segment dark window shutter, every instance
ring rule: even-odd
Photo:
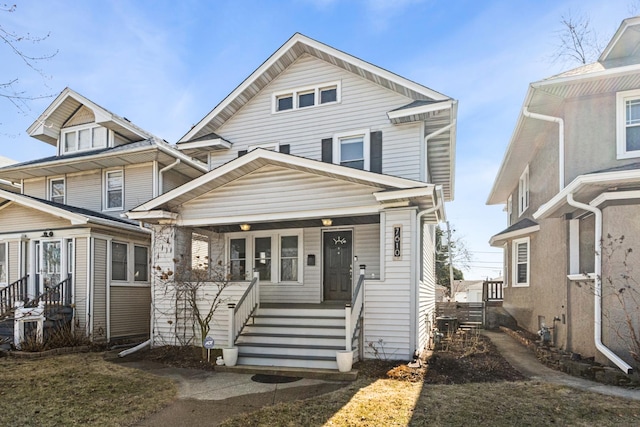
[[[279,146],[279,152],[282,153],[286,154],[290,154],[290,145],[288,144],[284,144]]]
[[[242,150],[238,151],[238,157],[240,157],[246,154],[247,154],[248,151],[246,150]]]
[[[376,131],[370,133],[370,172],[382,173],[382,131]]]
[[[332,163],[333,161],[332,155],[333,153],[333,139],[331,138],[325,138],[327,139],[322,139],[322,161],[328,163]]]

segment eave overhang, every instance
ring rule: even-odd
[[[398,124],[428,120],[442,111],[451,109],[455,101],[450,99],[445,101],[439,102],[412,103],[407,106],[398,108],[388,112],[387,115],[390,121],[394,124]],[[419,104],[413,107],[412,104]]]
[[[491,237],[489,242],[492,247],[502,247],[506,243],[511,240],[527,236],[540,230],[539,224],[527,218],[519,221],[501,232]]]

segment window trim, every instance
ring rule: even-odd
[[[299,110],[306,110],[328,105],[338,104],[341,103],[341,80],[325,82],[319,84],[300,87],[274,92],[272,95],[272,114],[279,114]],[[314,96],[314,101],[312,105],[301,107],[299,105],[299,96],[313,92]],[[336,100],[322,103],[321,100],[321,92],[335,88],[336,92]],[[292,98],[292,107],[287,109],[279,110],[278,107],[278,100],[290,97]]]
[[[261,278],[261,283],[265,283],[275,285],[300,285],[304,283],[304,269],[303,250],[304,246],[303,233],[303,229],[286,229],[284,230],[271,230],[251,232],[241,232],[227,233],[225,236],[225,251],[224,258],[227,265],[231,262],[229,250],[230,246],[230,240],[235,239],[245,239],[245,253],[246,251],[245,264],[246,272],[244,281],[251,281],[255,263],[255,253],[254,251],[256,238],[271,237],[271,281],[264,281]],[[280,280],[281,276],[280,266],[281,258],[281,237],[295,236],[298,238],[298,279],[293,281],[284,281]]]
[[[122,286],[123,285],[148,285],[150,282],[152,272],[150,258],[151,250],[150,246],[133,242],[129,242],[118,240],[111,240],[109,243],[109,277],[112,285]],[[113,244],[125,245],[126,249],[125,253],[126,257],[125,279],[113,279]],[[136,265],[136,258],[135,249],[139,247],[147,250],[147,276],[146,280],[137,280],[135,275]]]
[[[333,134],[333,147],[332,160],[334,164],[341,165],[341,141],[346,139],[359,137],[363,137],[363,149],[364,165],[363,170],[370,171],[371,156],[370,139],[370,129],[362,129]]]
[[[518,188],[518,201],[519,217],[529,208],[530,202],[530,185],[529,166],[527,166],[522,174],[519,179]]]
[[[62,181],[63,189],[63,196],[62,194],[63,199],[62,204],[66,204],[66,179],[63,175],[62,177],[56,177],[48,178],[47,193],[48,191],[47,198],[50,201],[56,202],[53,199],[53,188],[52,186],[54,182],[58,181]]]
[[[103,197],[103,211],[120,211],[124,210],[125,204],[125,176],[124,169],[113,169],[104,171]],[[108,207],[108,183],[109,175],[116,172],[120,172],[122,181],[121,186],[122,202],[121,206],[117,207]]]
[[[150,249],[148,246],[132,243],[133,258],[132,256],[133,262],[133,283],[150,283]],[[136,261],[136,248],[142,248],[146,250],[146,279],[142,280],[137,279],[136,274],[136,265],[138,264]]]
[[[111,146],[111,133],[109,129],[94,123],[89,123],[87,124],[77,125],[62,129],[60,133],[59,144],[59,149],[58,151],[60,155],[64,155],[81,152],[103,149]],[[97,128],[101,128],[105,129],[106,135],[105,143],[103,146],[95,147],[93,145],[93,130]],[[89,148],[79,149],[79,131],[90,129],[91,140]],[[76,136],[75,143],[76,150],[66,150],[66,135],[74,132]]]
[[[626,102],[629,100],[640,100],[640,89],[635,89],[616,93],[616,137],[617,159],[627,159],[640,157],[640,150],[627,151],[626,136],[626,131],[627,127],[626,120]]]
[[[9,250],[9,246],[7,241],[0,241],[0,245],[4,245],[4,259],[0,260],[4,266],[5,270],[4,272],[5,274],[5,281],[0,281],[0,287],[4,287],[8,286],[9,282],[9,271],[8,267],[9,267],[8,263],[9,253],[8,255]]]
[[[130,256],[129,251],[129,243],[115,240],[110,241],[110,278],[111,282],[117,282],[124,283],[129,282],[129,269],[130,265],[129,260]],[[126,256],[125,261],[125,279],[114,279],[114,268],[113,270],[114,263],[114,259],[113,252],[114,244],[121,245],[125,245],[125,252]]]
[[[512,280],[512,287],[530,287],[531,261],[531,252],[530,237],[523,237],[525,238],[515,239],[512,242]],[[527,243],[527,258],[526,262],[527,272],[526,282],[522,283],[518,283],[518,265],[519,265],[517,256],[518,252],[518,245],[523,243]]]
[[[511,195],[510,194],[507,200],[506,210],[507,214],[507,226],[511,226],[512,224],[513,203],[513,196]]]

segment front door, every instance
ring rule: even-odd
[[[39,292],[44,292],[49,288],[56,286],[61,282],[61,242],[57,240],[55,241],[41,241],[39,249],[39,269],[40,288]]]
[[[334,301],[350,301],[352,297],[352,231],[337,231],[325,232],[323,240],[324,252],[324,270],[323,274],[324,282],[324,299]]]

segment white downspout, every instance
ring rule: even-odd
[[[165,172],[172,169],[176,166],[181,163],[181,159],[176,159],[176,161],[170,164],[159,170],[158,175],[158,192],[161,196],[163,193],[163,176],[164,172]]]
[[[428,141],[433,138],[452,128],[452,127],[456,125],[456,119],[453,119],[451,123],[429,134],[424,137],[425,159],[425,166],[428,168],[425,172],[425,178],[424,176],[425,183],[429,178],[428,161],[427,156]]]
[[[558,123],[559,127],[559,144],[558,151],[559,173],[559,191],[565,188],[564,177],[565,154],[564,152],[564,121],[562,118],[545,115],[537,113],[529,112],[525,106],[522,111],[523,115],[526,117],[545,121]]]
[[[602,277],[602,267],[601,263],[602,259],[601,250],[597,246],[601,244],[602,236],[602,211],[595,207],[575,201],[571,192],[567,196],[568,205],[591,212],[595,215],[595,244],[597,249],[595,252],[595,264],[594,268],[595,276],[594,281],[595,289],[594,312],[594,339],[596,348],[623,371],[630,375],[634,369],[602,343],[602,339],[601,335],[602,331]]]

